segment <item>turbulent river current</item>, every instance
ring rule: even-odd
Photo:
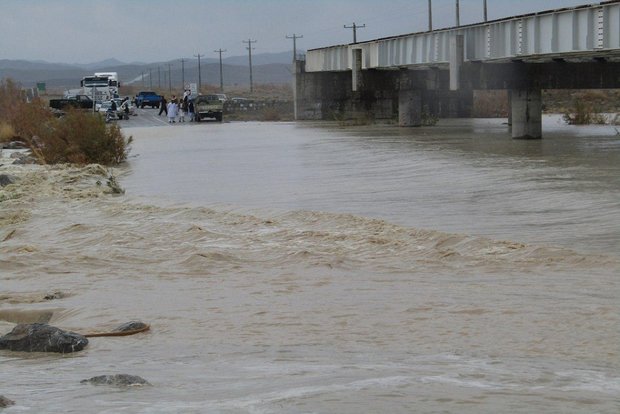
[[[16,184],[0,188],[0,335],[9,331],[15,323],[41,321],[77,332],[102,330],[136,318],[151,324],[151,332],[126,337],[92,338],[86,350],[68,355],[0,352],[0,394],[16,401],[5,413],[503,413],[616,413],[620,411],[620,138],[612,126],[568,127],[548,116],[542,141],[511,140],[500,120],[447,120],[432,128],[402,129],[392,126],[342,127],[335,125],[279,123],[232,123],[124,128],[134,139],[130,161],[113,172],[126,194],[108,195],[106,181],[111,172],[99,166],[73,167],[14,166],[0,160],[0,173],[16,176]],[[79,383],[92,376],[121,373],[143,376],[153,385],[126,389]]]

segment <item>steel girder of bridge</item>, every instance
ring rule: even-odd
[[[541,61],[562,58],[605,57],[620,58],[620,0],[614,0],[595,4],[523,15],[483,23],[426,32],[409,34],[358,43],[309,50],[306,55],[305,70],[309,72],[353,70],[353,50],[360,49],[362,56],[362,69],[383,69],[414,66],[439,66],[450,62],[450,39],[456,36],[463,36],[463,57],[465,62],[506,61],[516,60]]]

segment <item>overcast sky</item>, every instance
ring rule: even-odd
[[[247,55],[247,44],[242,41],[255,40],[252,53],[266,53],[291,51],[294,43],[285,36],[304,35],[297,42],[297,48],[302,50],[352,42],[352,30],[342,26],[354,24],[367,26],[357,30],[358,41],[366,40],[426,30],[428,26],[428,0],[0,0],[0,59],[46,60],[50,62],[89,63],[113,57],[125,62],[160,62],[200,54],[215,58],[217,49],[226,49],[225,57]],[[487,0],[489,19],[596,2],[584,0]],[[453,26],[455,22],[455,0],[433,0],[433,28]],[[483,21],[483,0],[460,0],[461,25]]]

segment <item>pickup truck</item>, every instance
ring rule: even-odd
[[[140,91],[136,96],[134,101],[136,106],[142,108],[146,106],[150,106],[152,108],[158,108],[162,100],[162,97],[154,92],[150,91]]]
[[[205,118],[215,118],[218,122],[222,122],[223,107],[223,103],[217,95],[211,94],[213,95],[200,95],[194,98],[194,121],[199,122]]]
[[[62,110],[65,108],[70,107],[84,109],[93,109],[93,100],[89,96],[85,95],[76,95],[70,97],[59,99],[51,99],[49,103],[50,107],[55,109]]]

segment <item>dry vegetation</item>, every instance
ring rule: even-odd
[[[484,91],[480,90],[478,91],[474,91],[474,97],[473,116],[480,118],[500,118],[507,117],[509,109],[508,92],[504,90],[492,90]]]
[[[545,96],[550,105],[546,108],[552,110],[557,113],[562,113],[565,122],[572,125],[599,124],[615,123],[617,116],[611,115],[620,111],[620,91],[616,90],[576,90],[574,91],[547,91]]]
[[[127,158],[131,137],[126,139],[117,125],[107,125],[102,117],[87,111],[74,110],[59,118],[50,111],[44,101],[36,99],[32,102],[27,102],[18,84],[6,78],[0,82],[0,141],[4,142],[18,140],[25,143],[41,163],[72,163],[81,164],[96,163],[106,165],[118,164]]]
[[[542,97],[545,113],[553,113],[562,114],[565,122],[572,125],[591,124],[603,124],[607,123],[618,124],[620,107],[620,90],[545,90]],[[478,117],[507,117],[509,109],[508,91],[475,91],[473,116]]]

